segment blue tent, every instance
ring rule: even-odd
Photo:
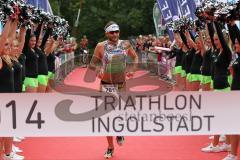
[[[26,0],[28,4],[30,4],[37,7],[42,9],[47,12],[52,14],[52,10],[50,4],[48,0]]]

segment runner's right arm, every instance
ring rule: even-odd
[[[94,51],[94,52],[93,56],[89,65],[86,73],[84,77],[84,81],[87,82],[93,82],[95,81],[97,76],[101,79],[101,76],[104,74],[101,74],[102,63],[103,51],[103,44],[101,43],[99,43],[96,47]]]
[[[96,49],[95,47],[94,53],[89,66],[90,69],[95,70],[99,67],[102,66],[103,49],[103,45],[102,43],[98,43],[100,44],[97,44]]]

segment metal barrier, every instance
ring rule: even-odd
[[[61,63],[55,67],[55,74],[54,81],[55,79],[55,84],[60,85],[64,82],[64,80],[69,74],[70,73],[75,69],[81,67],[87,67],[90,61],[90,54],[84,54],[86,55],[79,54],[81,55],[77,55],[71,56],[62,63]]]

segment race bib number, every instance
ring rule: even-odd
[[[117,85],[112,85],[114,84],[110,85],[112,84],[104,84],[106,85],[102,85],[102,90],[103,92],[112,93],[117,93],[118,89]]]

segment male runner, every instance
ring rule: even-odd
[[[113,85],[119,90],[124,90],[126,86],[126,76],[130,78],[132,77],[135,70],[138,62],[138,58],[136,53],[128,41],[119,40],[120,30],[119,26],[114,22],[110,21],[105,27],[105,35],[108,40],[98,43],[95,49],[94,54],[89,67],[91,69],[97,70],[98,76],[101,80],[101,91],[104,85]],[[108,143],[108,147],[107,151],[104,155],[105,158],[112,158],[114,149],[113,138],[112,136],[108,136],[107,139]],[[116,138],[118,144],[121,145],[124,143],[124,137],[118,135]],[[127,71],[127,57],[131,57],[133,66],[128,68],[129,71]]]

